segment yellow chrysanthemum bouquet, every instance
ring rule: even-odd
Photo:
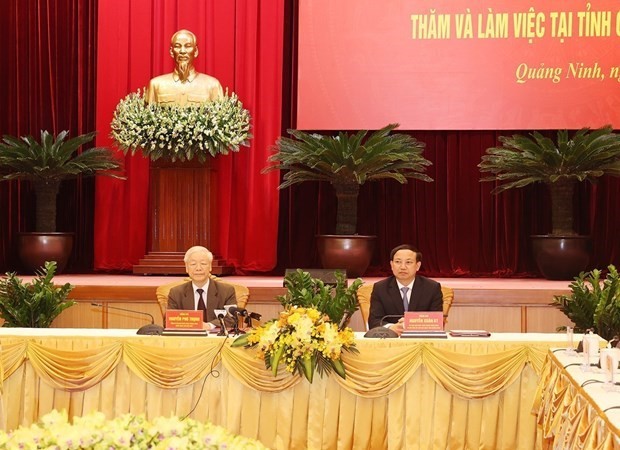
[[[237,338],[233,343],[233,347],[243,346],[257,349],[257,358],[264,359],[266,367],[276,376],[280,365],[284,364],[287,371],[305,376],[311,383],[316,369],[320,375],[333,371],[345,379],[345,368],[341,358],[343,351],[357,352],[354,334],[348,324],[353,313],[358,309],[357,291],[363,282],[358,278],[348,288],[345,276],[340,273],[336,273],[337,285],[328,287],[321,280],[313,278],[306,272],[299,270],[285,277],[286,295],[277,298],[285,308],[277,318]]]

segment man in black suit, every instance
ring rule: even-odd
[[[203,309],[204,313],[203,321],[204,328],[209,330],[219,326],[219,322],[215,314],[214,309],[224,309],[224,305],[237,305],[234,287],[228,284],[221,283],[211,278],[211,272],[213,257],[212,253],[206,248],[201,246],[195,246],[187,250],[184,259],[186,270],[191,280],[170,290],[168,298],[168,309],[194,310]],[[226,322],[229,327],[234,323],[232,318],[226,315]]]
[[[368,322],[369,328],[385,325],[400,335],[403,330],[403,315],[405,310],[412,311],[443,311],[443,298],[440,283],[417,274],[421,265],[422,253],[410,245],[400,245],[392,250],[390,256],[390,265],[394,275],[374,284],[370,302],[370,310]],[[386,316],[397,316],[388,318],[382,319]]]

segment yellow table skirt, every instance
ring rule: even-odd
[[[581,358],[570,358],[563,356],[562,352],[554,353],[550,351],[544,367],[534,406],[538,416],[538,423],[542,431],[542,444],[544,449],[567,449],[576,450],[585,449],[609,450],[620,449],[620,432],[605,413],[610,410],[616,424],[620,422],[620,413],[617,408],[620,404],[620,392],[605,392],[602,387],[603,374],[578,372]],[[570,372],[566,369],[570,366]]]
[[[321,377],[316,374],[313,384],[281,370],[275,378],[252,349],[230,348],[230,340],[214,338],[107,335],[79,335],[89,330],[73,330],[74,334],[29,336],[12,335],[5,328],[0,335],[2,395],[0,425],[7,430],[31,423],[53,409],[67,409],[71,418],[96,410],[112,417],[129,412],[152,417],[190,414],[194,419],[210,421],[242,435],[258,439],[274,449],[302,448],[349,449],[534,449],[542,446],[532,408],[544,360],[549,348],[560,345],[564,337],[556,335],[494,335],[492,339],[404,340],[358,340],[359,354],[345,353],[346,381],[335,375]]]

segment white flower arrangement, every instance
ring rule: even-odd
[[[146,102],[144,93],[139,90],[123,98],[117,105],[111,125],[111,135],[120,149],[133,155],[139,150],[153,161],[165,157],[174,160],[190,160],[195,157],[201,162],[205,162],[209,156],[213,157],[219,154],[227,154],[231,151],[239,151],[240,146],[248,146],[252,136],[250,132],[250,115],[236,95],[227,93],[222,99],[189,106],[150,104]]]
[[[262,450],[267,448],[258,441],[236,435],[221,427],[208,423],[204,423],[191,419],[180,420],[176,417],[159,417],[150,422],[142,416],[126,414],[108,422],[102,412],[94,412],[82,417],[73,417],[73,423],[69,423],[66,411],[52,411],[44,416],[36,423],[28,427],[21,427],[9,433],[0,431],[0,449],[61,449],[65,450],[142,449],[160,449],[173,450],[178,449],[237,448]]]

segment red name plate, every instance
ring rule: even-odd
[[[404,331],[443,331],[443,312],[439,311],[424,312],[416,311],[407,311],[404,315]]]
[[[196,310],[167,310],[165,320],[166,324],[165,328],[168,330],[199,330],[203,328],[203,312]]]

